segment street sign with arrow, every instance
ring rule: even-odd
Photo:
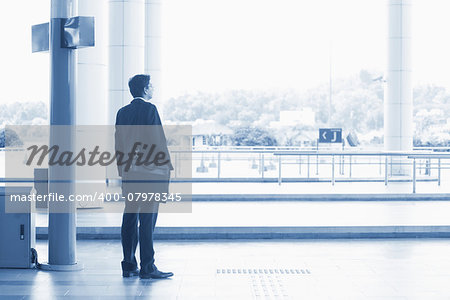
[[[342,128],[320,128],[319,131],[319,143],[342,143]]]

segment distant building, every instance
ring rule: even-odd
[[[272,128],[293,127],[296,126],[315,126],[315,113],[312,108],[306,107],[301,110],[293,111],[280,111],[279,121],[272,121],[269,126]]]
[[[276,139],[280,145],[291,146],[312,146],[317,141],[317,132],[313,129],[315,125],[315,113],[309,106],[300,110],[292,111],[280,111],[279,117],[279,121],[273,121],[268,124],[270,128],[277,133]]]
[[[176,123],[169,121],[164,124],[169,125],[192,125],[192,145],[197,147],[202,146],[215,146],[230,145],[231,141],[230,136],[234,133],[231,129],[225,126],[219,124],[214,120],[209,120],[199,119],[193,122],[176,122]]]

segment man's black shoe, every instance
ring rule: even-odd
[[[162,272],[157,269],[150,273],[140,273],[139,276],[142,279],[151,279],[149,278],[157,279],[161,279],[170,277],[174,275],[172,272]]]
[[[138,276],[140,274],[140,270],[138,269],[131,271],[127,271],[123,270],[122,272],[122,276],[125,277],[129,277]]]

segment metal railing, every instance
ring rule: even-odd
[[[356,152],[344,151],[275,151],[273,154],[278,157],[278,184],[281,185],[283,177],[282,176],[282,160],[283,156],[308,156],[306,157],[316,156],[316,158],[320,156],[326,156],[331,157],[331,182],[334,186],[336,181],[335,174],[335,157],[339,157],[340,162],[346,155],[349,159],[349,171],[351,175],[352,161],[352,157],[357,156],[375,156],[384,157],[385,171],[384,182],[387,186],[389,181],[388,170],[391,170],[392,175],[392,169],[394,165],[412,165],[412,178],[413,188],[412,192],[416,194],[417,170],[417,159],[424,159],[428,161],[427,168],[432,170],[433,166],[432,160],[435,159],[437,162],[438,177],[437,181],[439,186],[441,183],[441,169],[450,169],[450,167],[442,166],[441,160],[450,159],[450,153],[428,152],[411,151],[407,152],[398,151],[390,152],[380,152],[360,151]],[[412,162],[410,161],[394,163],[393,161],[393,157],[402,159],[412,160]],[[345,165],[345,162],[341,164]]]
[[[319,166],[327,165],[332,169],[326,172],[331,177],[321,177],[330,180],[333,186],[336,182],[336,168],[339,167],[339,175],[343,175],[348,169],[348,179],[353,179],[353,168],[357,166],[374,165],[378,166],[378,173],[380,177],[371,177],[367,181],[381,181],[384,166],[384,182],[387,186],[390,180],[389,175],[393,176],[393,168],[399,165],[412,167],[412,177],[402,177],[412,182],[412,192],[416,193],[417,171],[425,170],[425,174],[431,176],[431,169],[437,170],[437,183],[441,186],[441,174],[443,169],[450,169],[450,164],[445,162],[450,159],[450,152],[437,152],[432,150],[446,151],[450,148],[426,148],[428,151],[416,150],[406,152],[373,150],[334,150],[330,149],[322,150],[315,150],[311,148],[285,147],[226,147],[210,147],[206,148],[195,148],[191,151],[172,151],[172,160],[176,161],[182,159],[183,153],[188,154],[189,159],[200,161],[202,166],[205,155],[212,157],[217,173],[211,177],[206,177],[202,179],[214,179],[219,182],[231,179],[258,179],[263,182],[268,181],[277,181],[280,186],[284,179],[288,179],[287,175],[283,173],[283,166],[289,164],[298,164],[298,175],[294,176],[291,181],[304,178],[305,176],[299,177],[302,173],[302,168],[306,167],[306,178],[311,179],[311,167],[315,166],[315,175],[319,175]],[[259,173],[256,177],[247,177],[251,173],[242,169],[236,169],[230,178],[222,174],[223,164],[230,162],[237,162],[241,160],[253,160],[254,169],[257,168]],[[266,171],[266,161],[270,162],[271,169]],[[0,178],[0,182],[6,182],[12,179]],[[173,172],[174,180],[178,180],[177,172]],[[371,173],[364,168],[362,173],[366,175]],[[194,183],[203,178],[191,178]],[[327,158],[331,161],[321,162],[321,158]],[[362,158],[369,158],[369,162],[364,162]],[[292,162],[292,157],[297,157],[296,161]],[[266,172],[271,172],[270,176],[266,177]],[[108,179],[113,179],[106,175]],[[24,178],[20,180],[28,180]]]
[[[231,179],[222,176],[222,167],[223,157],[229,154],[234,155],[233,159],[227,159],[232,161],[245,160],[250,160],[253,154],[253,161],[258,154],[258,166],[260,179],[264,181],[266,169],[265,161],[272,161],[274,157],[279,168],[274,167],[273,170],[277,169],[278,173],[275,177],[280,185],[283,180],[283,165],[288,164],[297,164],[299,167],[299,172],[301,175],[302,164],[306,164],[307,178],[311,178],[311,166],[315,166],[316,171],[315,175],[319,175],[319,166],[328,165],[331,167],[330,176],[332,185],[336,184],[336,169],[338,166],[340,175],[344,175],[344,169],[348,168],[348,178],[351,179],[354,166],[359,165],[377,165],[380,177],[384,166],[384,182],[387,186],[392,176],[393,178],[393,169],[400,165],[405,169],[412,168],[411,172],[409,172],[410,177],[404,176],[400,179],[403,181],[407,180],[413,183],[413,193],[416,193],[417,171],[425,170],[425,174],[431,176],[431,170],[436,168],[438,185],[441,185],[441,171],[445,169],[450,169],[450,164],[441,161],[450,159],[450,153],[418,150],[412,151],[386,151],[374,150],[370,151],[358,150],[337,151],[327,150],[295,150],[295,146],[288,149],[277,147],[263,148],[265,147],[245,147],[247,148],[227,149],[214,148],[202,149],[196,149],[184,152],[192,155],[192,161],[201,160],[201,167],[206,160],[203,156],[208,155],[213,161],[217,168],[217,174],[213,177],[203,177],[211,179],[215,177],[217,181]],[[361,162],[360,157],[375,157],[376,161]],[[174,151],[175,160],[179,159],[178,157],[183,151]],[[292,163],[287,157],[298,157],[297,161]],[[323,162],[318,158],[328,158],[332,160],[329,162]],[[236,174],[243,173],[241,169]],[[175,179],[177,175],[175,171]]]

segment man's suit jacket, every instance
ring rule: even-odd
[[[145,101],[141,98],[136,98],[131,101],[131,103],[121,108],[117,113],[116,119],[115,144],[115,150],[127,154],[129,153],[134,143],[137,141],[147,144],[147,145],[156,144],[157,146],[155,153],[162,151],[167,154],[166,159],[171,159],[167,148],[167,144],[164,132],[156,106],[151,103]],[[119,176],[123,177],[123,167],[118,166]],[[169,169],[173,170],[173,165],[169,162]],[[158,126],[144,126],[146,125],[160,125]],[[124,125],[136,125],[134,126],[122,126]]]
[[[161,121],[157,109],[155,105],[149,102],[144,101],[142,98],[135,98],[127,105],[123,107],[117,112],[116,121],[116,125],[161,125]]]

